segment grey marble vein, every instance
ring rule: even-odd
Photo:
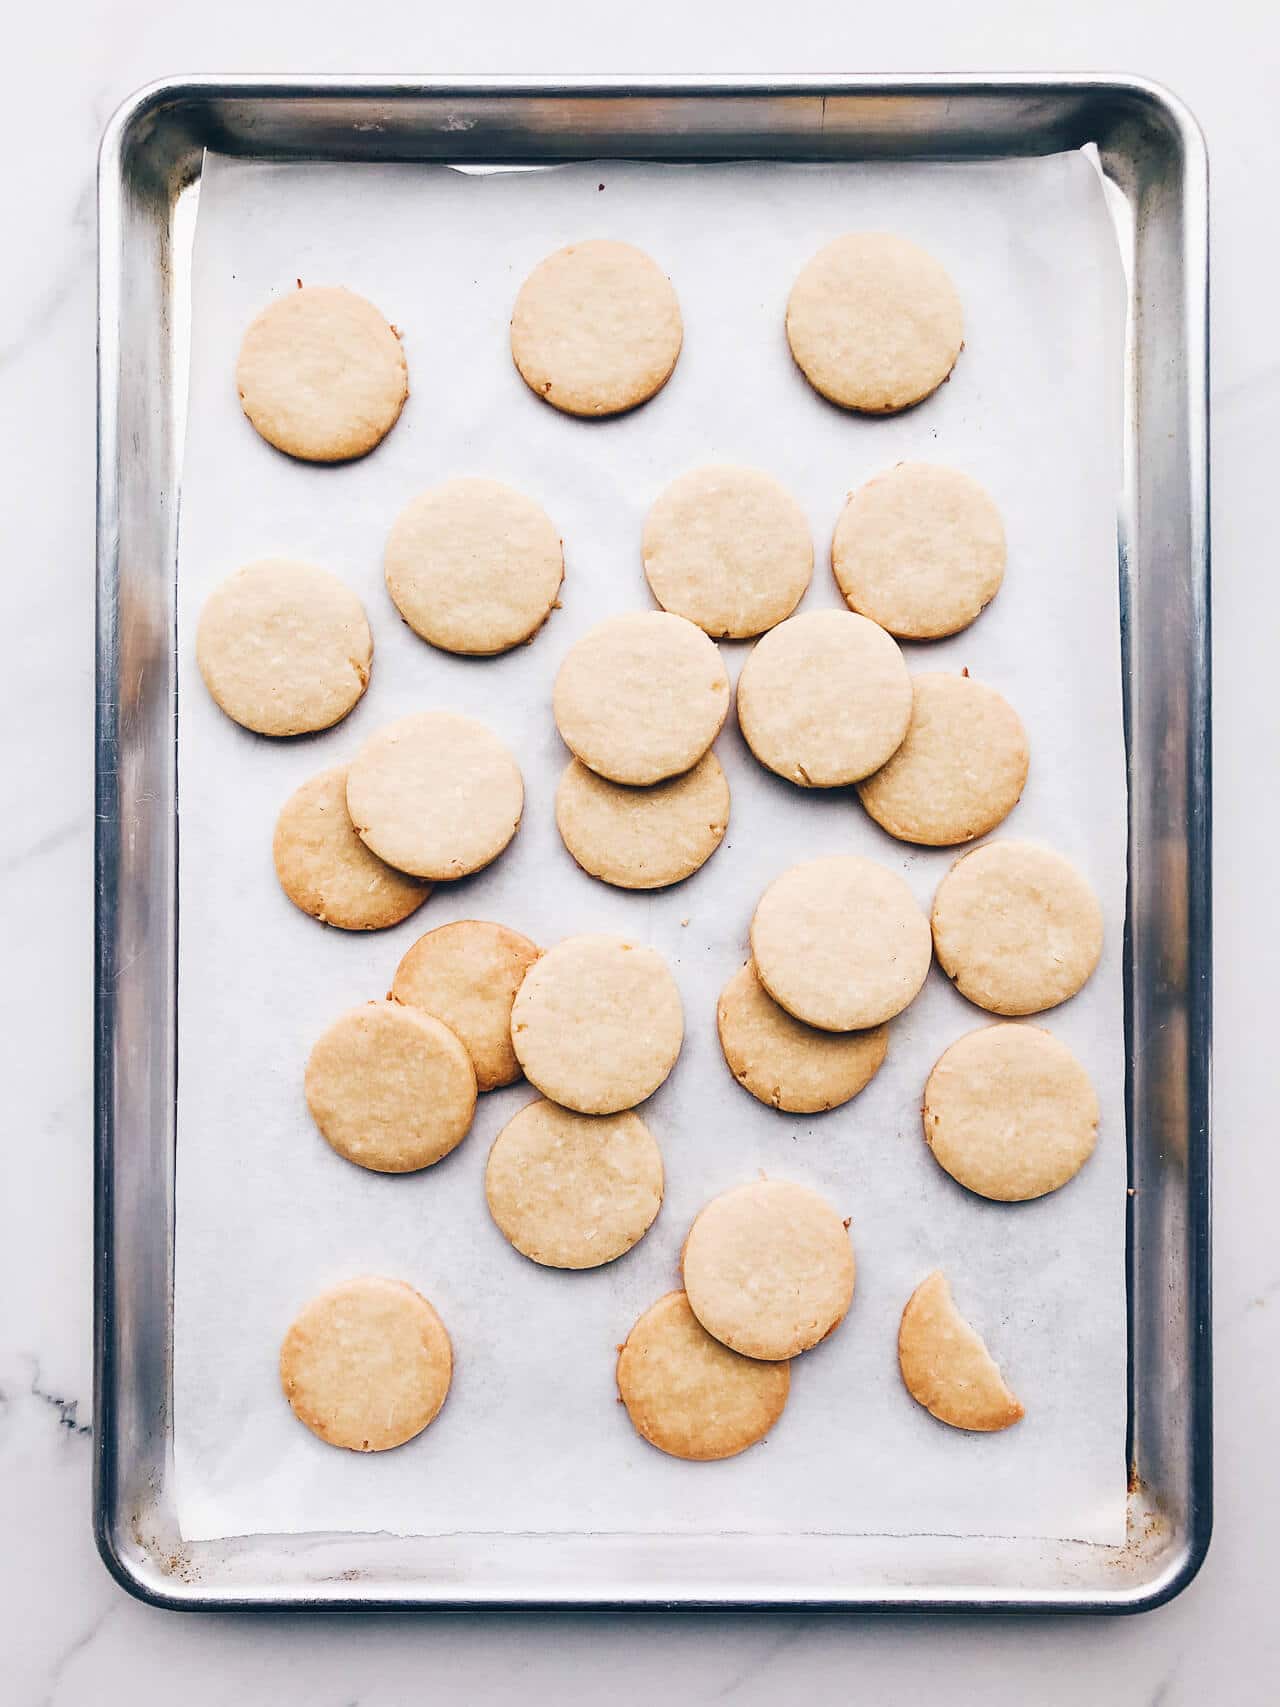
[[[106,1624],[121,1608],[122,1601],[113,1600],[100,1610],[81,1634],[59,1655],[49,1676],[48,1686],[40,1701],[40,1707],[54,1707],[61,1683],[68,1670],[76,1659],[98,1636]],[[89,1698],[76,1695],[75,1700],[83,1701]]]
[[[86,1437],[92,1435],[92,1425],[78,1421],[79,1400],[66,1398],[44,1388],[40,1382],[40,1366],[38,1361],[32,1358],[32,1375],[28,1390],[32,1396],[56,1412],[59,1427],[71,1436]]]
[[[74,242],[51,279],[45,277],[40,298],[0,346],[0,372],[12,362],[29,353],[33,347],[52,327],[68,304],[83,287],[92,288],[94,251],[94,183],[91,176],[82,186],[69,223]]]
[[[82,813],[78,813],[57,824],[35,840],[14,848],[0,855],[0,875],[8,875],[36,859],[54,852],[62,846],[79,838],[88,831],[89,821]]]
[[[812,1626],[812,1621],[800,1619],[781,1631],[759,1651],[753,1653],[749,1660],[733,1671],[720,1688],[716,1690],[712,1700],[723,1701],[732,1698],[747,1681],[757,1679],[763,1670],[777,1660],[780,1655],[804,1639]]]

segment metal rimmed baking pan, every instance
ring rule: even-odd
[[[1211,1500],[1209,1317],[1209,732],[1206,411],[1207,177],[1201,136],[1178,102],[1140,79],[1085,77],[578,80],[190,79],[156,84],[127,102],[106,131],[101,166],[97,805],[96,1526],[103,1557],[125,1586],[155,1603],[181,1607],[292,1606],[303,1608],[682,1607],[1137,1609],[1165,1600],[1192,1577],[1208,1543]],[[264,158],[539,163],[575,158],[836,160],[1021,157],[1092,144],[1108,181],[1129,284],[1124,485],[1118,514],[1130,818],[1126,955],[1129,1356],[1130,1538],[1123,1550],[1074,1543],[926,1537],[684,1535],[247,1536],[223,1542],[182,1542],[173,1512],[171,1372],[177,989],[174,597],[193,199],[204,149]]]

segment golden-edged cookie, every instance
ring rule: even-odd
[[[960,1184],[979,1195],[1002,1202],[1037,1198],[1066,1184],[1087,1161],[1096,1144],[1099,1102],[1087,1072],[1065,1044],[1043,1028],[1022,1024],[999,1024],[980,1029],[958,1039],[940,1057],[926,1083],[922,1110],[925,1138],[937,1162]]]
[[[667,1079],[683,1041],[683,1013],[678,989],[664,958],[654,949],[617,936],[588,934],[568,938],[551,948],[529,969],[515,999],[511,1021],[513,1048],[528,1079],[551,1100],[583,1114],[609,1114],[635,1106]]]
[[[643,788],[609,782],[574,758],[564,772],[556,794],[556,820],[564,844],[578,865],[590,875],[617,887],[636,890],[659,888],[682,881],[700,868],[718,848],[727,830],[730,802],[728,781],[716,755],[710,751],[686,773]]]
[[[612,1261],[633,1247],[655,1221],[663,1196],[663,1165],[658,1145],[640,1117],[629,1111],[601,1116],[582,1115],[543,1099],[524,1108],[501,1130],[491,1149],[485,1175],[486,1199],[494,1221],[515,1249],[542,1266],[586,1270]]]
[[[675,1457],[698,1462],[732,1457],[760,1441],[780,1418],[789,1395],[790,1371],[787,1361],[766,1362],[741,1356],[708,1334],[695,1317],[683,1292],[675,1290],[657,1301],[636,1322],[619,1352],[617,1371],[618,1393],[637,1432],[654,1446]]]
[[[750,928],[752,955],[758,977],[771,998],[804,1024],[841,1033],[875,1027],[904,1009],[918,994],[932,961],[929,925],[904,880],[892,871],[858,855],[835,855],[804,862],[785,871],[768,886],[758,903]]]
[[[297,788],[280,811],[273,837],[273,860],[280,886],[297,908],[322,922],[346,930],[380,929],[398,923],[422,906],[432,886],[388,866],[369,850],[354,831],[346,806],[347,767],[341,764],[318,774]]]
[[[476,1079],[469,1055],[453,1032],[430,1014],[389,1001],[366,1003],[341,1015],[315,1043],[306,1066],[305,1091],[310,1112],[324,1138],[342,1157],[372,1171],[391,1173],[411,1172],[437,1163],[461,1142],[471,1125],[476,1099]]]
[[[517,763],[503,742],[478,720],[451,712],[431,711],[407,716],[380,729],[366,743],[348,768],[347,807],[359,837],[384,861],[409,874],[442,881],[462,877],[487,865],[509,844],[519,825],[523,809],[523,781]]]
[[[519,372],[534,394],[563,412],[582,417],[609,416],[632,408],[654,395],[669,379],[680,353],[683,331],[679,305],[673,286],[650,256],[629,243],[599,239],[574,243],[547,256],[523,282],[514,305],[510,331],[512,356]]]
[[[786,310],[786,331],[794,359],[811,385],[831,402],[867,414],[895,412],[923,400],[949,376],[963,344],[963,316],[960,300],[945,268],[922,247],[897,234],[865,231],[846,234],[827,244],[804,266],[792,289]]]
[[[328,1444],[364,1453],[397,1447],[422,1432],[437,1416],[448,1394],[452,1373],[452,1351],[449,1335],[432,1305],[405,1282],[369,1275],[336,1285],[308,1302],[288,1330],[281,1348],[279,1366],[282,1389],[298,1420]]]
[[[1072,863],[1056,851],[1029,842],[1008,840],[989,843],[959,858],[937,889],[932,910],[933,941],[939,963],[964,996],[989,1012],[1014,1016],[1050,1009],[1077,993],[1097,966],[1103,943],[1103,914],[1092,888]]]
[[[727,1065],[739,1083],[761,1102],[787,1113],[816,1113],[838,1107],[857,1095],[878,1072],[887,1051],[888,1027],[884,1024],[868,1030],[834,1033],[803,1024],[772,1000],[761,984],[750,961],[726,984],[717,1004],[718,1033]]]
[[[787,1359],[817,1344],[838,1326],[848,1311],[854,1289],[855,1263],[847,1226],[835,1209],[817,1193],[794,1182],[761,1178],[732,1189],[711,1200],[695,1218],[681,1254],[683,1282],[693,1314],[711,1335],[742,1355],[772,1361]]]
[[[648,785],[689,770],[708,749],[724,723],[729,703],[729,680],[716,646],[696,625],[668,612],[630,612],[603,620],[570,648],[557,674],[553,691],[554,718],[563,740],[580,761],[607,779],[630,785]]]
[[[299,459],[329,463],[362,456],[375,447],[397,421],[408,393],[406,361],[399,337],[374,305],[346,288],[310,286],[289,291],[262,310],[246,330],[237,362],[236,380],[243,411],[261,436],[278,449]]]
[[[360,599],[337,577],[316,565],[276,557],[252,562],[229,576],[208,597],[198,618],[196,660],[209,692],[222,711],[246,729],[276,738],[326,729],[346,716],[365,692],[371,671],[373,641]]]
[[[921,845],[944,846],[969,841],[995,828],[1018,803],[1027,777],[1030,750],[1020,716],[996,690],[963,674],[929,673],[914,676],[911,717],[902,744],[882,768],[858,784],[859,799],[872,818],[897,839]]]
[[[857,782],[886,763],[903,741],[912,711],[912,684],[902,655],[894,639],[875,623],[852,612],[823,610],[792,616],[760,639],[742,667],[737,686],[737,711],[742,734],[756,757],[771,770],[804,787],[835,787]]]
[[[833,574],[849,606],[901,638],[927,640],[956,633],[970,624],[997,593],[1006,565],[1006,540],[1000,513],[984,488],[962,471],[930,463],[904,462],[870,480],[851,495],[835,527],[831,551]]]
[[[395,1001],[423,1010],[443,1022],[462,1042],[472,1061],[480,1093],[512,1083],[521,1075],[511,1043],[510,1021],[513,1001],[528,969],[539,956],[540,949],[524,935],[491,921],[461,920],[431,930],[410,947],[397,967],[390,994]]]
[[[760,470],[726,465],[710,465],[693,469],[672,482],[655,501],[645,522],[642,545],[644,570],[655,597],[664,608],[695,623],[714,638],[743,638],[758,635],[790,615],[809,584],[814,563],[809,523],[797,502],[777,480]]]
[[[903,1381],[912,1397],[939,1420],[959,1429],[989,1433],[1006,1429],[1022,1419],[1025,1409],[1008,1388],[980,1336],[956,1309],[944,1273],[935,1270],[916,1288],[903,1311],[898,1338],[899,1363]]]
[[[489,478],[456,478],[422,493],[408,503],[394,522],[384,554],[385,579],[392,599],[410,628],[433,645],[456,654],[497,655],[527,640],[542,626],[557,600],[563,576],[563,551],[559,533],[541,506],[521,492]]]

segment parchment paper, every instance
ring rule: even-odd
[[[825,167],[592,165],[483,176],[420,166],[264,165],[207,157],[198,211],[179,575],[181,889],[174,1448],[181,1528],[188,1538],[304,1530],[917,1532],[1123,1540],[1125,1495],[1125,1182],[1121,965],[1126,829],[1115,541],[1124,286],[1098,177],[1081,154],[1020,163]],[[985,1021],[934,967],[922,997],[894,1024],[886,1067],[854,1103],[823,1117],[788,1117],[758,1105],[728,1075],[715,1038],[715,997],[744,957],[751,909],[767,881],[797,859],[849,849],[902,871],[925,908],[955,853],[913,850],[881,833],[849,793],[794,790],[755,764],[731,722],[717,745],[732,785],[732,822],[723,848],[685,885],[647,896],[611,890],[578,872],[555,832],[552,793],[566,759],[549,711],[552,677],[570,642],[607,613],[650,606],[638,548],[646,508],[670,478],[707,459],[769,468],[794,491],[812,520],[817,566],[803,609],[838,604],[826,552],[846,491],[907,456],[956,463],[990,487],[1008,524],[1005,588],[968,633],[907,651],[911,669],[968,669],[1004,692],[1024,717],[1033,753],[1027,793],[1000,833],[1044,839],[1080,862],[1101,895],[1108,929],[1104,962],[1084,992],[1045,1021],[1091,1069],[1103,1109],[1097,1154],[1070,1187],[1039,1202],[1003,1207],[966,1194],[934,1164],[922,1139],[918,1106],[927,1072],[946,1044]],[[532,1093],[524,1084],[482,1099],[473,1132],[447,1161],[414,1177],[375,1176],[340,1160],[312,1127],[301,1090],[308,1048],[337,1013],[387,991],[397,960],[422,931],[468,915],[505,921],[545,944],[582,929],[631,933],[668,955],[686,1003],[687,1041],[671,1080],[642,1110],[666,1156],[667,1199],[652,1232],[618,1264],[575,1275],[540,1269],[512,1251],[488,1218],[481,1181],[490,1140]],[[789,1409],[767,1442],[733,1461],[690,1466],[646,1447],[614,1397],[614,1350],[640,1311],[675,1283],[682,1236],[705,1199],[761,1170],[812,1184],[851,1217],[859,1280],[850,1318],[826,1344],[795,1362]],[[272,875],[272,823],[288,793],[397,715],[447,704],[481,716],[511,744],[527,779],[525,823],[499,862],[387,933],[329,931],[292,908]],[[785,299],[798,268],[824,241],[859,226],[916,237],[950,268],[966,307],[966,346],[951,382],[914,412],[868,421],[826,406],[792,367],[782,328]],[[215,710],[194,667],[194,625],[209,589],[243,561],[278,552],[329,565],[364,598],[377,644],[370,692],[347,721],[323,736],[280,743],[249,736]],[[401,623],[384,589],[380,554],[393,516],[420,489],[455,474],[493,475],[539,498],[566,540],[564,604],[530,646],[493,661],[435,652]],[[630,238],[655,255],[676,283],[686,341],[674,378],[653,403],[614,422],[578,423],[537,402],[511,367],[506,328],[517,285],[544,253],[588,234]],[[371,457],[346,467],[310,467],[273,452],[241,417],[232,370],[250,316],[298,278],[362,291],[402,330],[413,391],[399,426]],[[433,1300],[455,1340],[456,1381],[441,1417],[420,1440],[381,1456],[326,1448],[294,1420],[277,1387],[278,1343],[297,1309],[325,1285],[369,1270],[405,1278]],[[1002,1436],[963,1435],[938,1424],[904,1394],[895,1364],[898,1318],[912,1287],[938,1264],[1026,1405],[1026,1421]],[[735,679],[746,648],[723,646]]]

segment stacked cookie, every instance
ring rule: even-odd
[[[510,1014],[516,991],[540,952],[529,939],[497,923],[466,919],[427,933],[402,958],[387,999],[363,1004],[341,1015],[314,1045],[307,1064],[305,1086],[308,1108],[323,1137],[347,1160],[380,1173],[408,1173],[431,1166],[453,1151],[470,1130],[478,1094],[514,1082],[521,1073],[510,1042]]]
[[[680,1255],[684,1290],[668,1293],[640,1317],[618,1353],[618,1392],[638,1433],[662,1450],[681,1458],[710,1461],[735,1455],[761,1440],[782,1414],[790,1390],[789,1360],[821,1342],[842,1323],[852,1299],[856,1269],[846,1224],[828,1202],[809,1189],[793,1182],[761,1178],[713,1198],[694,1220]]]
[[[814,1112],[840,1106],[864,1088],[885,1060],[888,1022],[914,999],[923,985],[931,960],[929,926],[903,879],[873,861],[850,855],[812,860],[783,873],[763,893],[750,926],[752,959],[722,991],[716,1014],[724,1057],[737,1080],[761,1101],[786,1112]]]
[[[433,883],[452,881],[478,871],[496,859],[515,835],[523,813],[524,791],[520,768],[504,744],[480,721],[442,710],[402,718],[372,735],[349,766],[332,767],[303,784],[285,803],[274,830],[273,857],[281,887],[298,908],[323,922],[348,930],[378,929],[399,922],[424,902]]]
[[[710,749],[726,718],[730,695],[728,676],[715,645],[699,627],[678,614],[650,611],[617,615],[597,625],[568,650],[555,679],[552,703],[559,734],[574,756],[557,790],[556,816],[562,839],[578,864],[590,874],[624,889],[651,889],[680,880],[699,868],[719,846],[729,822],[729,788],[721,765]]]
[[[834,528],[830,565],[845,608],[800,612],[815,564],[810,524],[793,496],[766,470],[714,463],[684,472],[654,498],[639,541],[642,572],[659,608],[609,616],[569,647],[550,687],[551,713],[571,757],[555,794],[562,843],[586,875],[623,890],[658,890],[696,873],[725,841],[730,785],[714,747],[735,698],[717,641],[752,642],[735,688],[738,725],[754,759],[789,785],[852,800],[891,837],[922,847],[955,847],[990,833],[1013,811],[1028,777],[1029,743],[1019,715],[996,689],[961,673],[909,672],[903,646],[961,632],[999,592],[1007,560],[1003,523],[990,495],[959,470],[902,462],[851,493]],[[759,1101],[788,1114],[832,1110],[860,1094],[886,1060],[891,1023],[919,994],[935,956],[963,996],[1004,1021],[954,1041],[928,1075],[922,1114],[929,1151],[952,1180],[996,1202],[1056,1191],[1084,1164],[1096,1140],[1098,1104],[1084,1067],[1045,1029],[1010,1022],[1074,995],[1098,963],[1103,922],[1088,884],[1058,853],[1007,840],[965,854],[940,884],[928,919],[897,872],[850,853],[800,863],[766,885],[749,926],[750,957],[720,993],[716,1028],[732,1076]],[[305,1070],[306,1102],[320,1134],[348,1162],[386,1174],[431,1168],[464,1141],[482,1094],[525,1077],[539,1094],[497,1133],[483,1179],[491,1219],[517,1252],[543,1267],[589,1271],[622,1257],[655,1224],[666,1184],[659,1143],[636,1110],[671,1074],[685,1035],[680,993],[662,956],[626,936],[584,932],[543,951],[518,930],[467,918],[426,933],[401,958],[386,998],[347,1011],[315,1043]],[[680,1285],[639,1316],[617,1357],[617,1390],[639,1435],[677,1458],[722,1459],[757,1443],[784,1413],[792,1360],[831,1335],[849,1311],[856,1272],[847,1221],[802,1182],[761,1177],[719,1194],[694,1218],[680,1255]],[[308,915],[347,931],[402,922],[440,885],[482,870],[511,843],[524,813],[524,783],[514,756],[482,722],[439,708],[397,720],[297,790],[281,810],[272,847],[281,888]],[[387,593],[403,621],[432,648],[491,658],[534,639],[561,601],[564,541],[540,502],[493,479],[449,478],[409,497],[390,526],[383,559]],[[912,407],[949,377],[963,344],[961,304],[943,267],[913,243],[890,234],[852,233],[826,246],[800,271],[786,308],[786,333],[796,366],[819,395],[869,416]],[[199,624],[198,663],[215,702],[246,729],[277,738],[333,727],[368,688],[374,644],[360,600],[326,569],[270,558],[238,570],[209,599]],[[603,419],[645,403],[671,378],[684,340],[674,287],[651,258],[627,243],[589,240],[557,251],[533,270],[514,301],[509,340],[517,373],[537,398],[568,416]],[[395,426],[409,391],[400,337],[371,304],[347,291],[301,286],[267,308],[246,332],[236,377],[246,417],[277,450],[316,463],[364,456]],[[363,1452],[396,1446],[428,1426],[447,1396],[453,1361],[448,1333],[427,1299],[399,1280],[371,1276],[325,1291],[300,1313],[281,1349],[281,1383],[296,1413],[322,1440]],[[912,1293],[899,1324],[899,1367],[910,1395],[945,1423],[978,1431],[1009,1427],[1023,1412],[937,1269]]]
[[[659,1147],[643,1121],[631,1111],[666,1080],[683,1045],[684,1023],[679,991],[663,957],[649,947],[606,934],[565,938],[529,969],[513,1004],[510,1025],[512,1047],[526,1077],[547,1099],[525,1108],[497,1135],[484,1176],[486,1198],[495,1223],[518,1251],[544,1266],[583,1270],[610,1262],[631,1248],[652,1225],[661,1204],[665,1179]]]

